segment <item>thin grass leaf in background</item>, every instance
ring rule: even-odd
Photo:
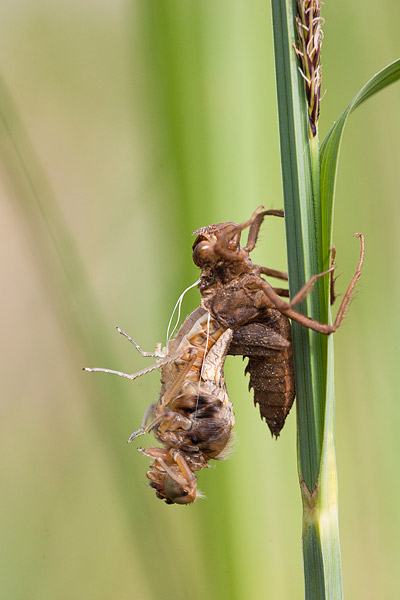
[[[0,154],[2,162],[14,190],[14,198],[25,218],[25,224],[40,265],[52,307],[60,322],[74,358],[77,370],[92,361],[94,355],[106,365],[115,363],[115,358],[105,338],[115,334],[112,330],[107,332],[106,323],[90,285],[90,278],[85,272],[82,262],[67,225],[58,208],[56,199],[4,82],[0,78]],[[134,478],[140,479],[144,465],[132,460],[132,454],[122,442],[126,436],[123,403],[123,392],[115,399],[115,382],[112,378],[106,377],[96,385],[89,386],[89,380],[81,383],[84,387],[84,396],[100,438],[107,449],[108,466],[118,494],[135,560],[140,566],[151,597],[156,597],[157,582],[152,575],[152,560],[157,559],[162,568],[166,568],[167,540],[164,549],[162,538],[157,545],[158,559],[155,550],[145,543],[158,534],[159,528],[152,518],[149,506],[146,501],[147,491],[144,486],[138,486]],[[137,423],[141,418],[141,406],[137,410]],[[126,386],[126,396],[131,391]],[[140,550],[137,542],[141,539]]]

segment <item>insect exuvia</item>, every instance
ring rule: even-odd
[[[120,330],[144,356],[157,356],[157,364],[131,375],[106,369],[85,369],[89,371],[103,371],[134,379],[156,368],[161,368],[161,389],[158,401],[147,410],[141,427],[130,436],[129,441],[152,430],[163,447],[151,447],[141,450],[144,455],[154,459],[147,476],[158,497],[168,503],[189,504],[197,498],[197,485],[195,472],[208,466],[209,459],[222,459],[228,450],[234,421],[233,409],[227,393],[223,372],[225,356],[231,340],[232,330],[222,327],[200,306],[186,319],[177,334],[162,352],[159,347],[155,354],[145,352],[126,334]]]
[[[265,419],[273,435],[278,437],[295,398],[294,372],[293,368],[290,319],[320,333],[328,335],[334,332],[341,324],[353,290],[360,276],[364,257],[364,238],[362,234],[356,234],[361,244],[360,258],[354,275],[343,298],[333,325],[318,322],[298,312],[292,308],[305,298],[318,278],[333,272],[335,268],[333,264],[327,271],[313,276],[295,295],[288,303],[281,296],[289,296],[288,290],[271,286],[262,276],[269,276],[288,281],[288,274],[269,268],[253,264],[249,256],[256,244],[261,224],[267,215],[283,217],[283,210],[264,210],[260,206],[248,221],[240,225],[225,223],[205,227],[196,231],[197,237],[193,246],[193,260],[201,269],[199,288],[202,296],[201,304],[221,326],[233,329],[233,339],[227,354],[238,354],[250,358],[245,371],[250,373],[250,387],[254,388],[254,402],[259,404],[261,417]],[[247,243],[243,248],[240,244],[241,232],[249,227]]]
[[[133,374],[99,368],[85,369],[117,374],[132,380],[157,368],[161,368],[161,389],[158,401],[147,410],[141,427],[131,435],[129,441],[152,430],[162,446],[141,449],[143,454],[154,459],[147,476],[158,497],[169,503],[186,504],[193,502],[197,496],[196,472],[208,466],[209,460],[224,458],[228,450],[234,423],[233,407],[228,398],[223,371],[226,354],[246,356],[250,359],[245,371],[250,373],[250,387],[254,388],[254,401],[259,404],[261,417],[265,418],[273,435],[278,436],[293,403],[295,395],[290,318],[322,334],[330,334],[339,327],[355,285],[360,276],[364,254],[364,238],[360,233],[361,249],[359,263],[340,306],[334,325],[320,323],[292,309],[305,298],[317,278],[333,272],[334,265],[325,272],[313,276],[288,303],[280,297],[289,295],[287,290],[270,286],[261,275],[267,275],[287,280],[286,273],[253,264],[249,256],[255,246],[262,221],[266,215],[283,216],[283,211],[275,210],[265,211],[261,206],[244,224],[224,223],[201,228],[195,232],[197,236],[193,246],[193,260],[201,269],[199,288],[202,297],[201,306],[187,317],[177,334],[162,351],[159,343],[155,353],[144,352],[126,333],[119,329],[135,346],[143,356],[153,356],[158,359],[155,364]],[[240,247],[241,232],[249,227],[246,246]]]

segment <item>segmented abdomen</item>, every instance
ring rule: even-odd
[[[289,320],[275,309],[268,309],[266,316],[263,321],[242,326],[234,332],[233,338],[229,350],[229,354],[236,355],[242,355],[250,359],[244,373],[250,373],[249,388],[254,388],[254,403],[259,405],[261,417],[265,419],[273,435],[278,437],[294,401],[295,395],[294,372],[292,355],[291,330]]]
[[[177,355],[182,351],[187,350],[187,354],[181,355],[177,362],[183,364],[190,359],[190,352],[194,349],[196,352],[196,358],[188,374],[186,375],[187,379],[195,380],[199,380],[205,356],[223,334],[225,330],[221,325],[206,312],[198,319],[188,333],[182,338],[177,351]]]

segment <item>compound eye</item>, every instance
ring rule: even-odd
[[[195,488],[190,492],[182,486],[169,475],[167,474],[165,479],[164,486],[164,491],[167,498],[167,503],[188,504],[193,502],[196,498],[196,490]]]
[[[214,249],[214,245],[208,241],[205,240],[200,242],[194,247],[192,256],[195,264],[200,268],[207,264],[211,263],[216,262],[217,258]]]

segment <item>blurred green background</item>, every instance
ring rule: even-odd
[[[291,414],[280,440],[275,442],[253,406],[239,357],[227,359],[226,376],[237,419],[237,444],[229,460],[199,474],[199,485],[208,498],[188,507],[164,505],[146,486],[147,460],[124,442],[140,421],[146,407],[157,397],[159,382],[157,373],[133,382],[102,374],[90,375],[81,371],[84,365],[135,371],[148,364],[113,328],[119,324],[148,351],[165,338],[166,326],[177,296],[199,276],[191,261],[192,230],[219,221],[246,219],[260,203],[270,208],[282,207],[270,9],[267,1],[158,0],[61,2],[20,0],[3,4],[0,28],[0,88],[2,345],[0,575],[1,596],[8,599],[215,599],[302,598],[301,505],[296,466],[295,411]],[[360,108],[350,120],[342,148],[337,188],[334,238],[337,249],[338,291],[343,292],[358,260],[358,245],[351,234],[365,232],[367,253],[363,277],[345,323],[336,335],[337,444],[340,502],[340,522],[345,596],[354,599],[397,597],[400,528],[399,433],[399,243],[400,85],[394,85]],[[328,90],[322,104],[321,136],[368,78],[399,55],[400,4],[394,0],[340,2],[324,5],[323,88]],[[287,266],[283,223],[270,220],[264,225],[254,260],[280,270]],[[200,303],[197,290],[190,291],[184,302],[184,315]]]

